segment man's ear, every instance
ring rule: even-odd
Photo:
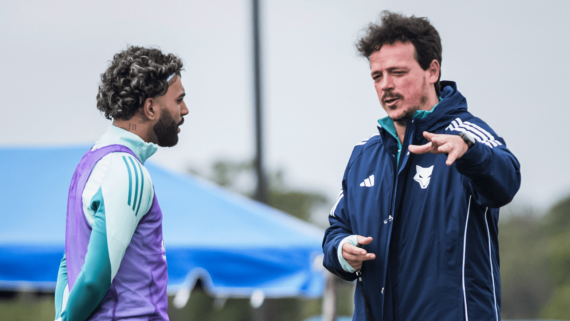
[[[434,84],[438,81],[440,73],[440,66],[439,62],[435,59],[430,63],[430,65],[426,71],[428,72],[428,79],[429,83]]]
[[[159,110],[158,105],[155,99],[151,98],[147,98],[144,103],[142,110],[144,116],[147,120],[151,120],[152,121],[158,118],[159,116]]]

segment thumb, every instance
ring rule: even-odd
[[[373,239],[372,237],[365,237],[358,235],[357,236],[357,242],[360,244],[366,245],[371,243]]]

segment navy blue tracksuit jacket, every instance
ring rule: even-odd
[[[343,270],[337,256],[338,244],[346,237],[354,234],[373,237],[373,242],[363,248],[376,255],[376,260],[363,262],[362,270],[364,287],[374,320],[500,320],[501,288],[500,284],[498,233],[499,208],[510,202],[520,187],[520,164],[501,138],[484,122],[467,111],[467,103],[453,82],[442,82],[441,101],[431,114],[423,119],[409,119],[398,166],[396,160],[398,145],[395,139],[380,126],[378,134],[357,145],[354,149],[344,174],[341,192],[329,216],[330,225],[323,240],[324,264],[329,271],[346,280],[354,280],[356,276]],[[450,167],[445,164],[447,156],[431,154],[416,155],[408,152],[408,146],[428,143],[422,135],[422,131],[455,135],[462,131],[468,131],[476,137],[477,143]],[[359,283],[355,293],[355,310],[353,320],[367,320]]]

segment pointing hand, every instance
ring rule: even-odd
[[[464,140],[459,135],[439,134],[435,134],[423,131],[423,135],[429,142],[423,145],[410,145],[408,149],[411,153],[418,154],[432,153],[435,154],[446,154],[447,158],[446,165],[450,166],[458,159],[462,157],[467,151],[468,147]]]

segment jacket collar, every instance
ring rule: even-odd
[[[158,146],[153,143],[148,143],[143,140],[137,135],[128,131],[111,124],[104,135],[96,142],[92,149],[94,150],[111,145],[122,145],[128,148],[138,157],[142,164],[158,150]]]
[[[422,135],[423,131],[427,131],[432,132],[444,126],[447,126],[452,120],[456,118],[458,113],[467,111],[467,104],[466,100],[457,89],[456,83],[452,81],[442,81],[441,83],[442,89],[439,103],[434,106],[430,111],[423,111],[420,115],[417,111],[413,118],[414,118],[416,129],[415,133],[416,139],[423,137]],[[393,123],[389,117],[386,117],[378,120],[379,128],[383,128],[388,133],[397,141],[400,147],[400,143]]]
[[[457,114],[467,111],[467,104],[466,100],[457,89],[456,83],[451,81],[442,81],[441,101],[440,102],[437,109],[433,110],[433,113],[423,118],[415,120],[416,132],[416,137],[421,137],[423,131],[427,131],[432,132],[440,128],[448,125],[451,121],[457,117]]]

